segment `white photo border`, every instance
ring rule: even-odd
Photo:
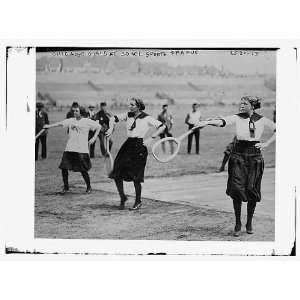
[[[295,164],[296,148],[293,144],[294,131],[296,131],[296,62],[296,42],[292,41],[212,40],[174,40],[166,41],[158,40],[114,41],[110,40],[100,41],[41,41],[34,40],[30,41],[6,41],[2,48],[6,46],[12,46],[7,63],[7,127],[5,137],[6,152],[7,158],[4,162],[4,169],[9,171],[5,182],[4,223],[4,247],[12,247],[21,251],[38,252],[51,254],[56,253],[74,254],[79,253],[121,255],[133,257],[137,255],[153,253],[163,253],[180,256],[217,255],[240,255],[244,256],[253,255],[289,255],[295,242],[295,202],[296,168]],[[34,131],[35,95],[36,65],[35,47],[75,47],[170,48],[278,48],[276,62],[277,66],[276,77],[277,88],[276,95],[276,107],[277,115],[275,204],[275,242],[269,242],[222,242],[191,241],[115,240],[85,240],[39,239],[34,238],[34,209],[35,187],[34,182],[35,174],[34,151]],[[20,143],[22,147],[22,155],[18,154]]]

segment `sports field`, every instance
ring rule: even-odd
[[[274,240],[274,209],[275,145],[271,145],[264,153],[265,163],[267,169],[265,175],[266,179],[263,183],[262,192],[267,199],[258,206],[254,221],[255,235],[249,235],[244,233],[238,238],[232,237],[234,215],[230,208],[231,202],[225,194],[226,173],[216,174],[222,160],[225,146],[232,140],[234,133],[234,127],[217,128],[207,127],[201,131],[200,140],[200,155],[186,155],[186,139],[178,155],[171,163],[163,164],[156,161],[149,154],[145,175],[144,194],[142,210],[135,212],[118,210],[119,199],[116,190],[112,181],[105,177],[103,167],[103,158],[99,157],[99,141],[96,145],[96,158],[92,160],[93,167],[90,171],[93,193],[85,196],[83,182],[80,174],[70,173],[70,183],[71,193],[64,196],[57,195],[62,186],[62,181],[60,171],[58,167],[67,139],[66,130],[59,128],[51,129],[48,134],[48,156],[46,160],[39,160],[36,164],[35,234],[37,238],[113,239],[194,240],[236,240],[269,241]],[[168,107],[176,120],[172,131],[174,136],[184,133],[187,128],[183,121],[190,108],[190,104],[177,103]],[[238,108],[236,105],[210,105],[200,107],[203,118],[218,115],[226,115],[236,113]],[[112,151],[113,157],[125,139],[125,127],[119,124],[112,138],[114,142]],[[49,111],[50,123],[63,119],[66,113],[65,111]],[[149,105],[145,111],[156,117],[160,109],[160,105]],[[267,117],[272,118],[272,107],[268,106],[259,111]],[[126,207],[132,206],[134,198],[130,196]],[[273,133],[266,129],[263,139],[267,138]],[[167,188],[171,193],[162,193]],[[181,190],[177,193],[172,191],[176,191],[175,187]],[[114,109],[112,113],[120,112]],[[170,184],[171,179],[174,189]]]

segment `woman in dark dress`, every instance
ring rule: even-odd
[[[121,199],[120,205],[120,209],[124,209],[127,198],[124,192],[123,181],[132,181],[134,184],[136,196],[135,202],[133,208],[130,210],[138,210],[141,206],[141,194],[142,188],[141,183],[144,182],[144,172],[148,154],[148,151],[146,146],[151,144],[151,141],[164,131],[165,127],[161,122],[155,119],[144,112],[145,106],[142,100],[137,98],[131,98],[129,101],[129,112],[116,115],[110,118],[110,125],[105,135],[109,136],[112,134],[115,124],[125,120],[127,129],[127,134],[128,138],[121,147],[116,157],[113,170],[109,177],[115,180],[115,183]],[[148,139],[144,140],[144,138],[151,127],[156,127],[157,131]]]
[[[261,183],[264,167],[264,162],[261,151],[275,141],[275,132],[276,128],[274,122],[254,112],[261,107],[261,98],[249,96],[241,97],[240,108],[240,113],[223,118],[200,122],[202,128],[208,125],[223,127],[228,125],[235,124],[236,128],[236,141],[234,145],[229,159],[228,168],[228,178],[226,194],[230,196],[233,200],[233,205],[236,219],[234,231],[234,236],[239,236],[241,232],[241,210],[242,202],[247,202],[247,217],[246,230],[248,234],[253,234],[252,220],[256,206],[256,203],[261,201]],[[265,142],[259,142],[265,127],[266,126],[273,130],[274,132],[270,139]]]

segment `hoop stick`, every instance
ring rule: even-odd
[[[42,129],[35,137],[36,140],[40,135],[44,133],[46,129]]]
[[[114,163],[114,161],[112,155],[109,148],[109,137],[105,137],[106,151],[106,155],[104,165],[105,167],[105,171],[108,176],[113,169]]]
[[[153,144],[152,149],[152,154],[157,161],[164,163],[171,161],[178,153],[179,152],[182,140],[188,136],[190,134],[196,129],[202,126],[201,125],[200,123],[199,125],[195,126],[194,127],[183,134],[177,137],[167,137],[157,141],[157,142]],[[161,147],[162,144],[166,142],[171,142],[171,141],[176,143],[178,145],[176,149],[172,154],[167,157],[163,158],[158,157],[155,152],[155,151],[157,147]]]

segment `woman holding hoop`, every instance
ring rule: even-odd
[[[116,115],[110,118],[109,128],[106,133],[107,137],[112,134],[115,124],[121,121],[126,121],[127,133],[128,138],[121,147],[116,157],[113,167],[113,169],[109,177],[115,180],[116,187],[120,196],[120,209],[124,209],[127,198],[124,192],[123,181],[133,181],[135,189],[136,199],[133,208],[130,210],[138,210],[141,206],[141,194],[142,188],[141,183],[144,182],[144,172],[148,154],[147,145],[150,145],[151,141],[165,130],[165,126],[159,121],[150,116],[144,112],[145,106],[142,100],[137,98],[131,98],[129,101],[129,112]],[[149,129],[154,126],[158,130],[149,138],[145,140],[144,139]]]
[[[242,202],[247,202],[247,217],[246,230],[248,234],[253,234],[252,220],[256,206],[256,203],[261,201],[261,183],[264,167],[264,162],[261,151],[275,141],[275,134],[276,128],[274,122],[256,113],[255,110],[261,108],[261,98],[249,96],[241,97],[240,108],[240,113],[220,119],[214,119],[207,121],[200,122],[201,128],[209,125],[221,127],[235,124],[237,140],[233,148],[228,165],[228,178],[226,194],[230,196],[233,200],[233,204],[235,215],[235,219],[234,236],[239,236],[241,233],[241,210]],[[274,132],[270,139],[265,142],[259,142],[265,126],[271,128]]]

